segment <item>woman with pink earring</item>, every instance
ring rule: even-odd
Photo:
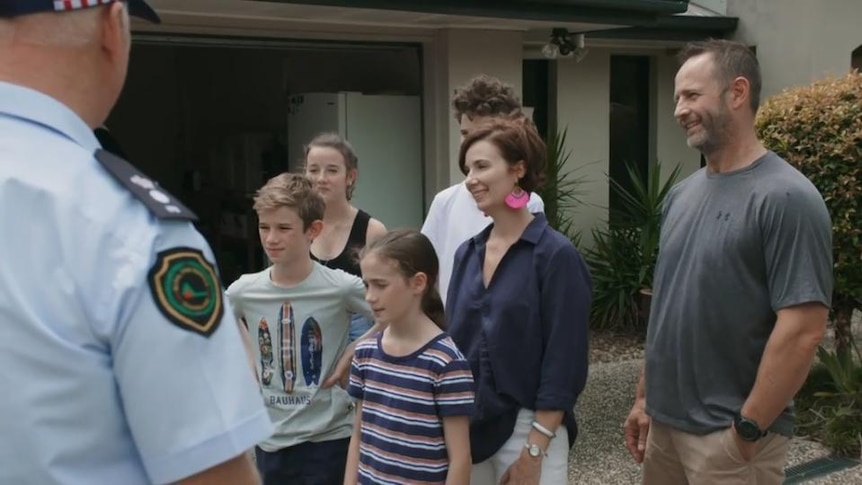
[[[458,163],[467,177],[466,185],[480,209],[492,218],[492,224],[462,245],[456,253],[446,306],[449,333],[470,363],[476,387],[476,411],[471,418],[472,485],[513,484],[546,485],[568,483],[568,453],[578,433],[572,409],[586,382],[588,362],[587,332],[591,287],[587,266],[568,238],[550,227],[543,214],[531,214],[526,207],[530,192],[539,188],[544,170],[546,147],[529,120],[496,120],[473,131],[462,143]]]

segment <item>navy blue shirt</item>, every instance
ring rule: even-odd
[[[534,410],[563,410],[571,446],[577,433],[573,413],[577,397],[585,386],[588,366],[588,320],[591,296],[591,284],[588,270],[581,256],[567,238],[549,226],[544,215],[536,214],[521,236],[503,255],[487,289],[482,278],[486,245],[493,224],[461,245],[456,253],[451,281],[448,290],[446,311],[449,333],[470,364],[476,387],[475,411],[471,419],[471,450],[474,463],[484,461],[498,451],[513,433],[518,411],[523,408]]]

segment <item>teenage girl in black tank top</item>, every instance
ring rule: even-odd
[[[340,254],[329,260],[319,258],[313,252],[311,253],[312,259],[330,268],[340,269],[357,276],[361,277],[361,272],[359,264],[359,253],[366,244],[367,234],[371,215],[358,208],[348,236],[346,244]]]
[[[337,134],[325,133],[314,138],[305,148],[305,173],[323,197],[326,204],[322,232],[313,242],[311,248],[312,259],[331,268],[336,268],[361,277],[358,254],[365,245],[386,233],[386,229],[381,222],[373,218],[367,213],[352,206],[350,202],[358,173],[358,159],[349,143]],[[350,335],[351,341],[365,333],[373,324],[364,318],[355,316],[352,322]]]

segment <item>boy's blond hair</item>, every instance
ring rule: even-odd
[[[288,207],[295,210],[303,223],[303,230],[307,230],[314,221],[323,219],[325,208],[325,203],[323,199],[314,189],[312,182],[306,177],[302,175],[289,173],[283,173],[270,179],[255,193],[253,209],[257,212],[276,209],[283,207]]]

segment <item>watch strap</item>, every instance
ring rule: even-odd
[[[766,436],[768,431],[760,427],[759,423],[742,415],[741,413],[737,413],[734,422],[734,429],[737,434],[739,434],[742,439],[748,441],[756,441]],[[756,429],[756,436],[753,432],[750,436],[746,436],[749,434],[744,432],[743,428],[751,429],[752,428]]]

